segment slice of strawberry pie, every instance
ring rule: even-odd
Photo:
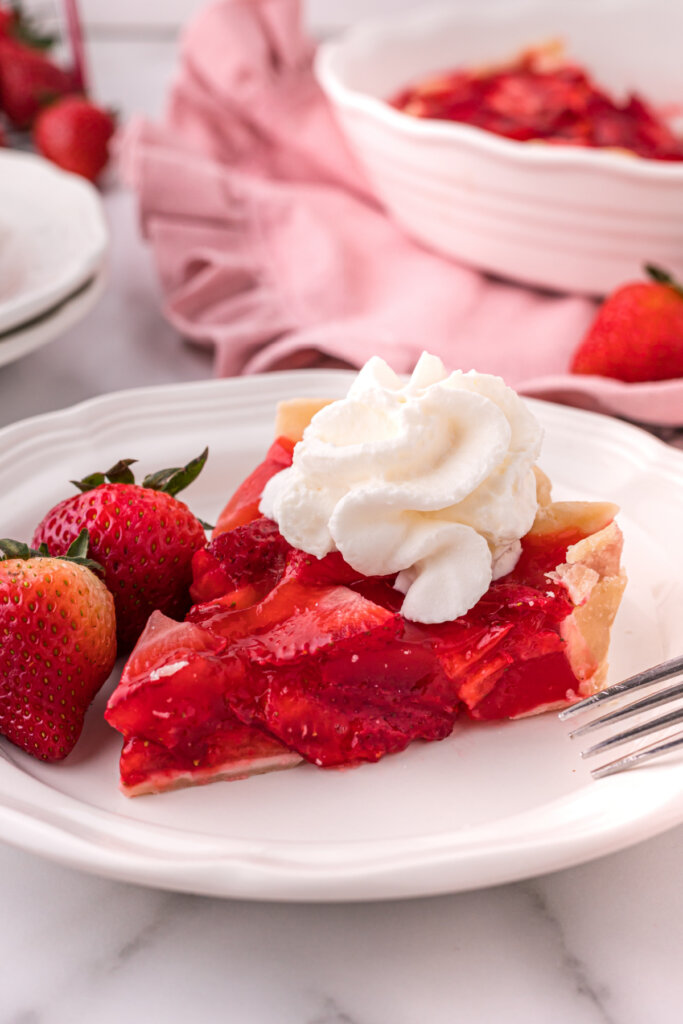
[[[370,567],[386,569],[376,552],[391,532],[390,558],[401,543],[417,552],[411,571],[403,550],[400,565],[391,571],[360,571],[340,525],[358,510],[341,508],[339,477],[345,473],[356,482],[342,493],[356,495],[365,515],[377,500],[366,476],[359,495],[354,489],[361,471],[342,464],[334,475],[333,514],[320,514],[321,477],[314,478],[317,495],[304,514],[313,519],[314,548],[327,527],[341,538],[330,550],[313,552],[295,544],[297,525],[264,516],[270,479],[303,495],[294,450],[312,416],[326,405],[299,400],[279,407],[276,443],[227,504],[211,542],[194,557],[193,607],[184,623],[175,623],[156,612],[139,642],[107,707],[106,718],[125,738],[120,770],[123,793],[135,795],[292,766],[304,760],[322,767],[354,765],[400,751],[415,740],[438,740],[449,736],[460,713],[477,720],[513,718],[565,705],[603,686],[609,633],[626,580],[620,568],[621,534],[614,520],[615,506],[605,503],[551,502],[549,480],[537,469],[531,475],[535,516],[519,541],[510,538],[493,513],[505,486],[521,490],[504,461],[482,482],[465,463],[469,492],[459,503],[457,512],[419,508],[443,485],[428,465],[418,492],[395,482],[398,474],[385,450],[396,439],[395,424],[375,422],[384,468],[372,470],[388,488],[390,515],[372,546]],[[478,576],[486,549],[491,579],[469,606],[452,615],[440,605],[470,599],[471,578],[453,583],[448,574],[459,567],[430,544],[439,530],[459,549],[458,558]],[[468,405],[484,423],[480,436],[497,452],[496,428],[514,453],[527,424],[503,430],[501,419],[478,400]],[[474,499],[489,487],[475,540],[464,532],[475,519]],[[424,577],[431,585],[443,575],[439,602],[421,598]],[[327,473],[320,445],[311,445],[316,473]],[[467,449],[449,417],[450,445]],[[459,494],[457,478],[448,479],[449,494]],[[508,402],[507,395],[495,391],[498,407]],[[335,445],[335,424],[323,427]],[[429,380],[417,397],[433,395]],[[426,447],[434,435],[430,424],[424,436]],[[418,615],[405,614],[409,597]],[[294,475],[279,476],[293,463]]]

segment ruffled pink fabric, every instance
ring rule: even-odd
[[[215,347],[218,376],[315,365],[361,365],[371,353],[381,355],[399,372],[409,371],[424,348],[441,356],[448,366],[497,373],[518,389],[529,382],[535,394],[577,396],[580,403],[622,411],[611,387],[606,404],[577,378],[565,375],[571,354],[594,316],[595,305],[585,298],[552,296],[498,281],[432,253],[406,237],[380,208],[344,140],[311,71],[312,45],[302,31],[297,0],[224,0],[206,7],[184,33],[178,74],[161,125],[138,119],[128,125],[120,142],[123,177],[138,194],[142,228],[153,249],[164,292],[166,315],[186,338]]]

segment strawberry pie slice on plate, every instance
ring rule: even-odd
[[[439,361],[423,356],[408,386],[403,387],[380,360],[366,366],[344,402],[292,401],[279,406],[275,443],[227,503],[209,545],[194,555],[193,607],[182,624],[154,614],[109,702],[106,718],[126,738],[121,759],[121,787],[130,796],[294,766],[303,760],[322,768],[361,765],[404,750],[411,742],[444,740],[462,719],[482,721],[516,718],[565,706],[599,689],[605,682],[610,631],[626,580],[620,565],[622,538],[612,503],[551,501],[549,478],[531,464],[541,440],[534,421],[514,392],[487,375],[447,375]],[[372,537],[372,552],[345,530],[345,521]],[[414,442],[423,446],[415,469],[401,445]],[[509,533],[509,524],[521,516],[520,538]],[[355,426],[365,415],[368,423],[356,437]]]
[[[518,879],[582,862],[642,840],[683,820],[683,763],[675,759],[595,783],[555,713],[483,719],[487,697],[461,690],[451,734],[438,741],[413,740],[404,749],[351,768],[322,768],[311,762],[300,711],[301,679],[291,670],[297,657],[325,667],[316,695],[329,703],[333,687],[323,685],[354,638],[354,609],[362,612],[373,645],[350,653],[348,663],[380,675],[378,728],[359,724],[367,754],[405,742],[405,711],[392,718],[382,656],[389,650],[397,667],[408,649],[430,665],[422,701],[415,700],[409,728],[433,736],[450,714],[439,679],[457,675],[461,650],[453,636],[434,669],[436,644],[421,634],[449,633],[448,624],[417,623],[421,638],[396,649],[391,633],[405,615],[388,604],[386,581],[354,582],[342,573],[341,555],[324,556],[326,566],[290,551],[296,546],[255,515],[254,502],[267,482],[262,477],[250,496],[242,488],[196,571],[195,613],[184,623],[154,618],[125,671],[131,716],[125,727],[130,789],[160,789],[169,782],[249,772],[296,763],[296,769],[257,773],[243,780],[171,790],[158,796],[129,799],[118,790],[121,735],[104,720],[107,701],[125,696],[116,674],[94,701],[76,750],[58,766],[41,763],[0,738],[0,831],[5,842],[90,872],[149,885],[219,896],[287,900],[379,899],[463,890]],[[49,506],[64,496],[64,482],[129,453],[148,466],[166,465],[170,451],[212,451],[205,472],[192,486],[192,508],[213,523],[228,498],[264,459],[274,437],[294,429],[274,416],[278,401],[345,396],[355,377],[342,371],[307,371],[143,389],[103,396],[89,403],[5,428],[0,446],[0,511],[4,535],[28,537]],[[525,403],[544,429],[541,466],[552,480],[554,498],[589,502],[605,516],[583,524],[584,541],[571,539],[556,566],[584,566],[609,580],[613,573],[592,563],[588,549],[613,513],[603,500],[616,502],[629,580],[611,631],[609,683],[678,653],[683,590],[671,567],[683,558],[679,525],[683,510],[683,456],[635,428],[608,418],[532,400]],[[610,590],[589,573],[583,581],[551,580],[540,615],[548,644],[563,640],[562,623],[575,623],[581,588],[593,582],[592,599]],[[189,691],[193,671],[202,685],[178,716],[177,726],[211,738],[191,761],[165,715],[170,707],[144,701],[141,680],[156,673],[148,694]],[[225,653],[232,645],[242,666],[247,639],[223,635],[230,620],[243,629],[259,607],[261,619],[242,682],[233,672],[230,710],[225,700]],[[524,655],[524,630],[489,635],[481,657],[498,702],[505,696],[501,681],[512,670],[495,677],[494,654]],[[599,685],[603,654],[587,637],[582,664],[595,668],[575,685]],[[301,600],[288,628],[275,600],[297,586]],[[269,678],[268,701],[253,701],[256,670]],[[479,599],[464,616],[474,638],[477,618],[490,601]],[[296,750],[285,727],[270,726],[286,710],[288,724],[300,726]],[[339,695],[337,724],[358,696],[352,688]],[[302,656],[302,627],[316,630],[316,649]],[[308,562],[332,574],[318,583],[306,576]],[[302,598],[316,587],[326,595],[316,608]],[[558,624],[555,619],[564,590],[569,614]],[[230,587],[234,595],[233,620],[222,605]],[[504,609],[509,617],[529,614],[528,604]],[[534,707],[560,698],[535,691]],[[245,501],[240,535],[230,528]],[[484,588],[511,588],[501,575]],[[285,694],[287,672],[299,687]],[[396,681],[406,692],[411,678],[403,674]],[[302,692],[310,710],[313,690]],[[278,472],[288,468],[281,450]]]

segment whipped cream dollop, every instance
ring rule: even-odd
[[[314,416],[294,450],[293,463],[268,481],[260,505],[261,513],[275,521],[287,542],[319,558],[336,549],[357,572],[370,576],[398,574],[394,586],[405,595],[401,611],[410,620],[429,624],[456,619],[476,603],[493,581],[513,569],[521,552],[520,538],[530,530],[537,508],[535,477],[532,468],[541,448],[542,429],[517,394],[498,377],[474,372],[447,372],[440,359],[424,352],[407,384],[402,381],[381,358],[373,357],[360,371],[346,397],[323,408]]]

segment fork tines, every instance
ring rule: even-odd
[[[627,695],[632,691],[669,679],[683,672],[683,656],[679,656],[644,671],[593,695],[561,712],[559,718],[564,721],[605,702]],[[573,738],[664,705],[671,704],[683,697],[683,682],[679,682],[580,725],[569,735]],[[581,756],[585,758],[673,726],[683,721],[683,707],[678,707],[653,719],[643,722],[593,745],[582,752]],[[661,756],[683,745],[683,730],[662,740],[654,742],[592,771],[593,777],[598,778],[618,772]]]

